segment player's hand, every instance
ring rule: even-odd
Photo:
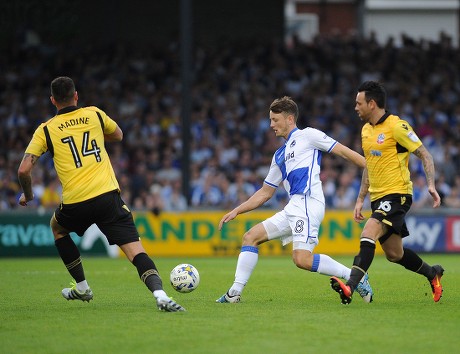
[[[27,199],[24,194],[25,193],[22,193],[19,199],[19,204],[22,206],[27,206],[27,202],[28,202],[34,199],[34,194],[31,199]]]
[[[235,210],[232,210],[232,211],[228,213],[223,216],[219,223],[219,230],[221,230],[223,226],[223,224],[228,222],[234,219],[238,214]]]
[[[432,188],[428,188],[428,190],[433,199],[433,208],[436,208],[440,206],[441,204],[441,199],[438,193],[434,187]]]
[[[365,219],[363,215],[362,214],[362,210],[364,202],[363,200],[359,199],[357,199],[354,210],[354,220],[359,223],[360,223]]]

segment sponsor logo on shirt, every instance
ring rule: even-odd
[[[291,159],[294,158],[294,151],[290,152],[292,153],[287,153],[285,156],[285,162],[286,162]]]

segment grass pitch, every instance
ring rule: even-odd
[[[59,258],[35,259],[0,259],[0,353],[11,353],[202,353],[328,353],[341,351],[355,353],[441,353],[456,352],[460,343],[458,332],[460,325],[460,255],[422,255],[430,264],[441,263],[445,269],[443,280],[444,294],[439,304],[433,302],[428,282],[422,277],[387,261],[382,257],[376,257],[370,270],[370,280],[376,294],[372,304],[365,304],[357,293],[349,307],[341,305],[337,293],[331,290],[328,277],[303,271],[295,267],[289,257],[261,257],[239,304],[218,304],[214,302],[232,283],[237,258],[159,258],[155,261],[162,275],[166,291],[188,310],[184,313],[165,313],[157,310],[154,299],[138,278],[136,269],[125,259],[89,258],[83,260],[88,281],[94,293],[94,300],[89,303],[64,300],[59,291],[68,285],[70,278]],[[169,272],[175,265],[185,262],[195,265],[200,272],[201,280],[199,288],[190,294],[176,293],[169,284]],[[334,257],[348,266],[352,264],[352,257]]]

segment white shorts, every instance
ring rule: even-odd
[[[281,239],[285,245],[293,241],[293,249],[305,249],[313,252],[313,250],[318,243],[318,236],[320,225],[324,217],[325,211],[325,204],[318,200],[305,195],[293,195],[284,209],[262,222],[268,236],[268,240]]]

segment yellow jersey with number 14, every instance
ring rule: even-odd
[[[368,123],[365,124],[362,129],[362,144],[364,155],[366,160],[369,178],[369,190],[371,202],[389,194],[412,194],[413,190],[410,178],[410,172],[408,167],[410,154],[423,144],[408,123],[397,116],[386,113],[374,126]]]
[[[117,124],[103,111],[96,107],[79,108],[75,107],[68,107],[59,111],[57,115],[39,126],[36,130],[25,152],[33,155],[40,156],[47,151],[52,154],[56,171],[62,186],[62,203],[69,204],[85,201],[107,192],[119,189],[119,185],[114,172],[108,155],[104,145],[104,134],[111,134],[116,130]]]

